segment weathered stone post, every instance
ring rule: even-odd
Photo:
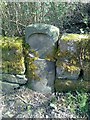
[[[27,81],[29,81],[28,84],[30,88],[36,91],[44,93],[49,93],[54,91],[54,87],[55,73],[55,63],[46,59],[47,57],[47,55],[49,55],[53,54],[53,50],[55,46],[56,41],[57,42],[59,34],[59,29],[56,27],[51,25],[43,24],[32,24],[28,26],[27,25],[26,32],[26,44],[27,42],[30,46],[30,51],[32,51],[36,52],[37,55],[38,53],[38,59],[34,59],[33,64],[38,68],[34,71],[35,73],[33,74],[35,74],[39,77],[34,78],[33,76],[32,78]],[[35,58],[34,54],[31,52],[29,54],[31,58]],[[33,71],[29,70],[28,74],[29,74]]]

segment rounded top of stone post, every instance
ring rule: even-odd
[[[26,27],[26,34],[25,32],[26,41],[28,41],[28,39],[32,34],[39,33],[45,34],[49,36],[53,41],[54,42],[56,42],[58,40],[59,32],[59,28],[56,27],[52,25],[41,23],[34,23],[36,24],[32,24]]]

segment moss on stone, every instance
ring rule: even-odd
[[[90,35],[88,34],[65,34],[67,35],[63,35],[61,38],[61,41],[64,42],[66,43],[64,44],[68,44],[69,40],[70,41],[74,42],[72,43],[75,44],[76,48],[75,46],[76,52],[76,54],[74,51],[74,53],[76,57],[77,59],[77,57],[81,57],[82,60],[86,61],[90,61]],[[67,55],[70,56],[70,55],[71,54]]]
[[[48,51],[48,55],[47,53],[45,60],[51,61],[54,62],[56,61],[56,57],[55,57],[57,50],[57,48],[56,47],[52,47],[52,52],[50,54]]]
[[[65,34],[60,38],[63,40],[67,41],[72,40],[77,41],[86,40],[90,40],[90,35],[88,34]]]
[[[83,90],[88,91],[90,92],[90,81],[79,81],[81,80],[76,81],[66,80],[61,80],[59,79],[55,81],[55,88],[57,92],[61,92],[64,91],[65,92],[70,91],[74,91],[78,90],[79,91]]]
[[[88,62],[89,64],[90,60],[90,35],[88,34],[66,34],[62,36],[60,42],[62,43],[59,43],[60,47],[59,45],[59,50],[57,51],[58,55],[57,53],[58,57],[57,58],[56,66],[60,68],[63,67],[64,71],[72,73],[75,71],[80,71],[78,70],[83,69],[84,71],[84,79],[89,80],[89,69],[88,64],[86,68],[85,66],[86,62]],[[64,46],[64,50],[63,48]]]
[[[2,50],[2,71],[3,73],[18,74],[23,74],[25,70],[24,62],[23,49],[22,44],[23,40],[21,38],[15,37],[10,38],[12,37],[0,37],[0,47]]]
[[[24,53],[26,68],[26,75],[29,80],[40,80],[40,79],[36,73],[37,72],[35,72],[38,68],[34,62],[34,61],[38,59],[39,56],[37,52],[34,51],[36,50],[31,49],[29,44],[25,43],[24,44]],[[31,57],[29,54],[29,53],[33,55],[35,57]]]

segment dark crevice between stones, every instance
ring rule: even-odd
[[[55,81],[57,77],[57,71],[56,70],[57,66],[56,65],[57,59],[55,59],[55,74],[54,87],[54,93],[56,96],[56,90],[55,85]],[[58,40],[55,44],[56,49],[58,50]]]
[[[80,69],[80,74],[79,72],[78,79],[81,80],[79,79],[84,79],[84,70],[82,69]]]

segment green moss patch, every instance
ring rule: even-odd
[[[90,35],[88,34],[66,34],[62,36],[61,39],[67,41],[72,40],[77,41],[86,40],[90,40]]]
[[[40,80],[40,79],[36,73],[35,71],[38,69],[35,63],[33,62],[38,59],[39,56],[37,52],[36,52],[32,49],[30,48],[29,44],[25,43],[24,44],[24,53],[25,61],[26,71],[26,75],[29,80]],[[31,57],[30,54],[34,56],[35,57]]]
[[[66,34],[62,36],[59,44],[59,48],[57,52],[57,57],[56,66],[60,68],[62,67],[66,70],[65,71],[73,73],[73,72],[78,70],[82,68],[84,71],[84,78],[87,80],[89,80],[90,76],[89,78],[89,65],[84,65],[88,62],[90,65],[90,35],[88,34]]]
[[[90,81],[84,81],[76,80],[78,81],[65,80],[61,80],[59,79],[55,81],[55,88],[57,92],[62,92],[62,91],[66,92],[71,91],[77,91],[75,90],[79,91],[83,90],[88,91],[90,91]]]
[[[23,49],[22,45],[23,41],[21,38],[13,37],[14,38],[8,37],[0,37],[0,47],[2,50],[2,71],[3,73],[18,74],[23,74],[25,70],[24,62]]]
[[[57,57],[57,52],[58,50],[56,46],[53,46],[52,48],[52,52],[50,54],[48,50],[48,53],[45,58],[45,60],[46,60],[50,61],[55,62]]]

